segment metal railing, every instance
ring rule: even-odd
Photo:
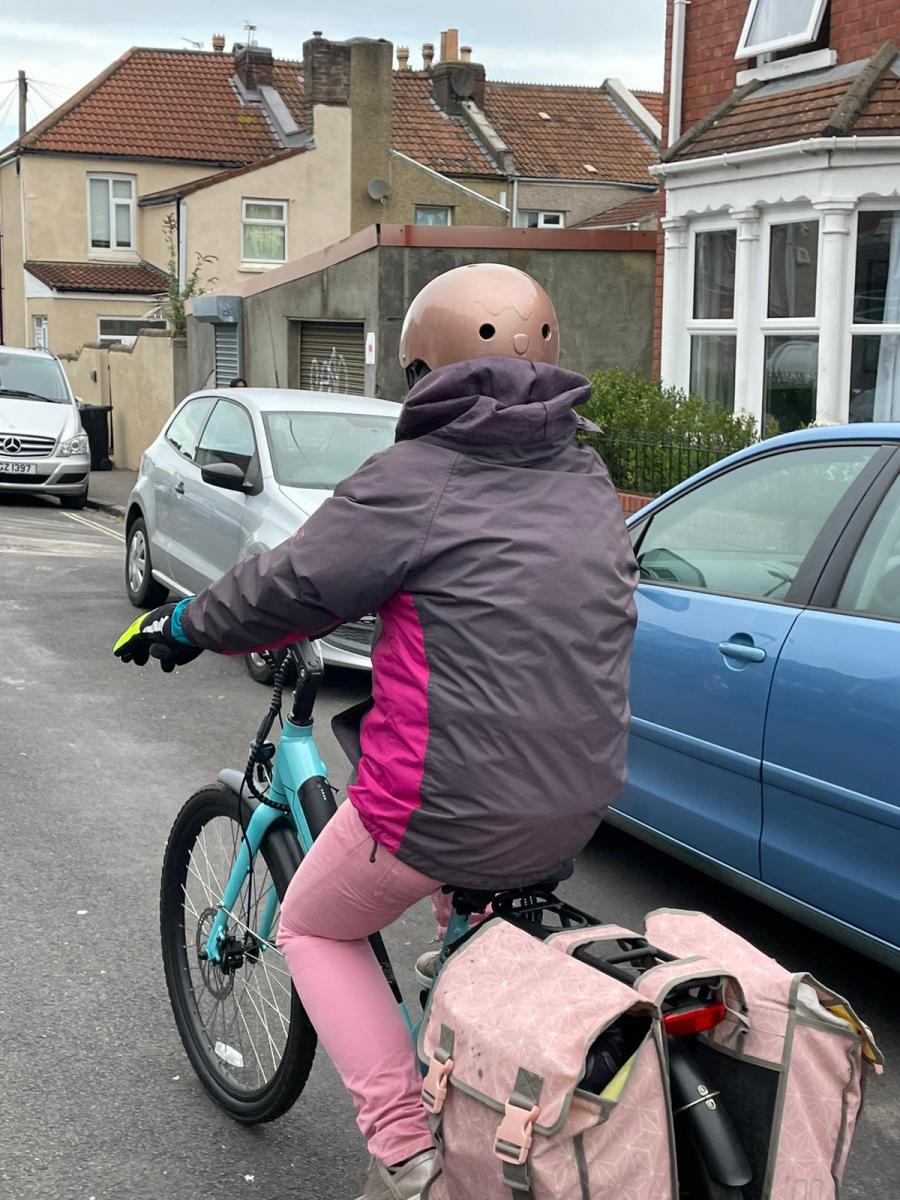
[[[584,439],[597,450],[603,459],[618,491],[647,496],[658,495],[739,449],[742,443],[715,436],[701,435],[658,435],[627,432],[604,431]]]

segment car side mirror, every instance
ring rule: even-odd
[[[252,490],[253,485],[248,483],[244,471],[234,463],[224,462],[219,462],[206,465],[201,468],[201,477],[204,483],[224,489],[243,493]]]

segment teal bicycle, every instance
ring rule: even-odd
[[[175,1020],[189,1060],[210,1097],[239,1121],[250,1124],[270,1121],[284,1114],[302,1093],[314,1059],[317,1037],[293,988],[289,971],[276,945],[281,901],[303,856],[336,811],[335,795],[313,737],[313,709],[323,673],[322,662],[309,640],[293,645],[276,669],[272,700],[252,742],[245,772],[223,769],[216,784],[201,789],[186,802],[170,832],[162,870],[160,909],[163,964]],[[704,1084],[689,1048],[690,1033],[708,1027],[725,1014],[719,995],[707,985],[688,983],[670,998],[667,1024],[673,1106],[686,1112],[679,1141],[679,1158],[685,1160],[683,1200],[739,1200],[749,1175],[746,1159],[721,1102],[715,1112],[690,1102]],[[541,939],[561,929],[594,926],[601,922],[556,897],[553,881],[500,892],[453,888],[453,909],[434,975],[471,932],[471,915],[488,910]],[[575,953],[590,965],[632,986],[639,975],[672,957],[638,937],[589,944]],[[626,1031],[611,1041],[608,1030],[588,1057],[582,1087],[600,1092],[633,1050]],[[406,1008],[380,933],[369,940],[414,1038],[417,1028]],[[283,694],[289,677],[297,681],[288,717],[282,721]],[[269,739],[277,720],[283,723],[277,746]],[[419,996],[425,1007],[429,989]]]

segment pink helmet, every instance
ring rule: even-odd
[[[413,378],[424,366],[431,370],[454,363],[480,357],[496,355],[529,361],[557,364],[559,356],[559,328],[553,305],[543,288],[527,274],[510,266],[494,263],[475,263],[450,270],[428,283],[412,301],[403,324],[400,341],[400,363]]]

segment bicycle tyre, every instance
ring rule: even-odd
[[[203,964],[199,953],[222,890],[217,883],[227,878],[229,853],[232,861],[253,808],[223,784],[202,788],[187,801],[174,823],[166,845],[160,888],[160,926],[164,972],[176,1024],[189,1061],[210,1097],[236,1119],[248,1125],[271,1121],[283,1115],[297,1100],[308,1078],[316,1048],[316,1035],[290,981],[284,961],[270,942],[253,938],[253,913],[236,904],[248,920],[230,919],[225,931],[244,947],[241,964],[228,972]],[[250,871],[256,885],[256,914],[272,886],[280,903],[301,857],[296,838],[288,828],[275,825],[268,833]],[[215,852],[211,831],[215,821],[224,863],[218,872],[212,868],[209,851]],[[247,1014],[265,1027],[262,1058],[252,1035]],[[232,997],[241,1020],[228,1025],[226,1002]],[[267,1024],[268,1009],[279,1018],[271,1017],[274,1033]],[[231,850],[221,823],[232,833]],[[246,1054],[245,1032],[252,1054]],[[212,1012],[204,1019],[203,1006]],[[198,846],[203,855],[193,859]],[[251,1001],[244,1011],[240,1001]]]

